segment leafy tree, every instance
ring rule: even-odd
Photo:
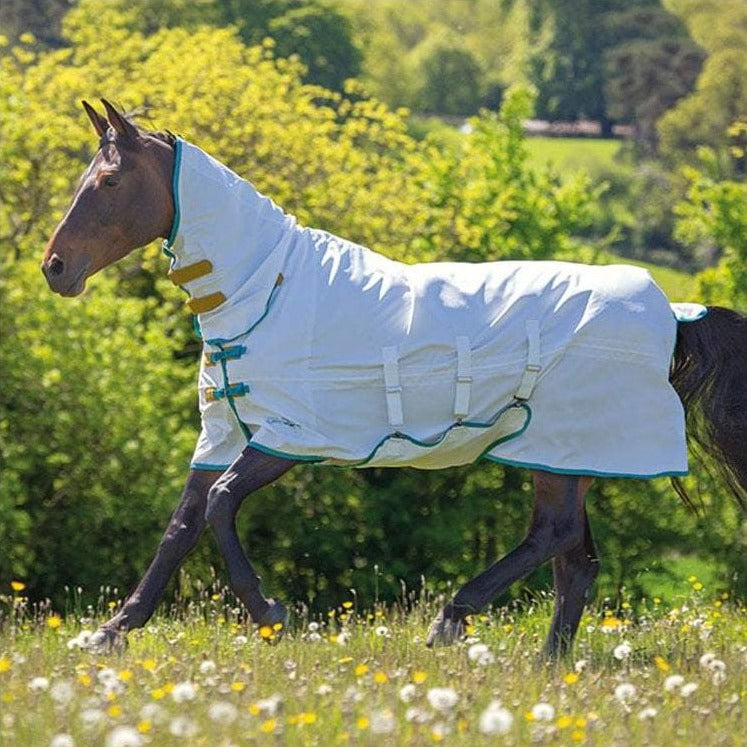
[[[606,97],[609,116],[618,121],[634,123],[636,130],[636,139],[647,153],[654,153],[657,143],[656,120],[691,90],[702,65],[704,55],[701,49],[690,39],[684,26],[679,20],[661,8],[638,8],[608,15],[606,19],[606,31],[618,42],[606,51],[604,56]]]

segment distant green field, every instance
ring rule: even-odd
[[[621,145],[619,140],[592,138],[544,137],[528,137],[526,141],[529,149],[529,165],[539,169],[550,163],[560,172],[584,170],[593,173],[603,167],[612,165]]]

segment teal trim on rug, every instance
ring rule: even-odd
[[[181,138],[177,138],[174,147],[174,165],[172,175],[172,196],[174,204],[174,216],[170,233],[163,247],[164,252],[173,259],[174,255],[170,249],[174,242],[180,225],[181,217],[181,212],[179,186],[179,180],[181,169],[183,142]]]
[[[273,449],[253,441],[249,441],[248,445],[257,450],[270,455],[297,461],[311,463],[317,463],[326,461],[327,457],[323,457],[299,455],[288,453]]]
[[[234,341],[250,334],[267,316],[278,290],[282,284],[282,275],[279,275],[274,285],[266,302],[264,310],[260,317],[246,330],[230,338],[214,338],[204,341],[208,344],[216,346],[222,349],[221,346]]]
[[[566,469],[553,467],[536,463],[524,462],[496,457],[486,453],[484,458],[497,463],[509,466],[542,471],[563,475],[586,475],[595,477],[616,478],[641,479],[651,479],[661,477],[684,477],[688,475],[690,471],[669,471],[647,474],[617,473],[583,469]]]
[[[193,462],[189,465],[191,470],[200,471],[223,471],[227,470],[230,465],[214,465],[206,463],[198,462]]]

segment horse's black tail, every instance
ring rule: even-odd
[[[711,467],[722,477],[725,484],[743,508],[747,508],[747,316],[722,307],[709,307],[706,315],[701,320],[679,323],[676,347],[670,375],[670,380],[681,399],[685,408],[688,440],[695,456],[708,455],[707,467]],[[681,498],[692,507],[692,503],[681,481],[674,477],[673,484]]]

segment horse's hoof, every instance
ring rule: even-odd
[[[260,635],[267,643],[274,644],[278,643],[285,633],[288,623],[289,617],[289,613],[286,607],[280,602],[274,599],[270,599],[268,608],[262,617],[256,621]]]
[[[455,641],[462,640],[466,635],[466,627],[463,619],[455,619],[445,616],[443,609],[433,621],[430,627],[426,640],[426,645],[428,648],[452,645]]]
[[[86,644],[85,649],[90,652],[96,654],[104,654],[116,651],[122,651],[126,649],[128,645],[127,637],[125,632],[114,628],[101,627],[96,632],[91,635]]]

